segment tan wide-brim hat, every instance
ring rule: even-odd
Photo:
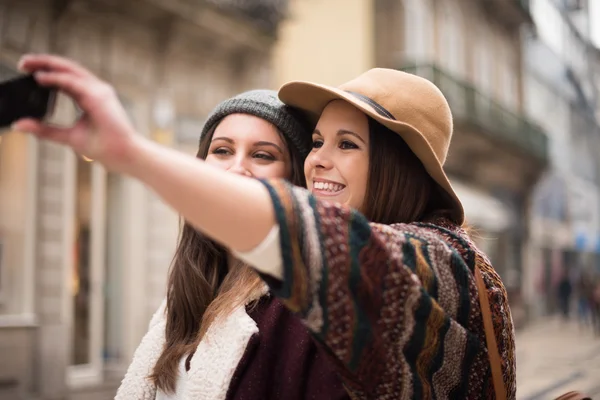
[[[449,194],[453,220],[458,224],[464,223],[464,212],[463,207],[450,182],[443,168],[447,155],[453,131],[453,124],[451,111],[447,101],[439,89],[427,79],[411,74],[391,69],[375,68],[336,88],[324,85],[302,81],[296,81],[285,84],[279,91],[279,97],[284,103],[304,111],[313,122],[317,120],[326,106],[333,100],[344,100],[381,124],[400,135],[424,166],[429,175]]]

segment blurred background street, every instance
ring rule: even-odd
[[[305,79],[336,86],[375,66],[399,69],[426,77],[442,89],[454,112],[455,131],[446,168],[462,202],[479,246],[488,254],[507,287],[517,333],[519,399],[547,399],[573,388],[600,396],[600,336],[594,333],[594,322],[600,328],[599,308],[594,309],[594,293],[600,302],[600,39],[600,0],[0,0],[0,78],[13,77],[19,56],[29,52],[54,52],[76,59],[113,84],[140,133],[183,152],[195,153],[204,118],[217,102],[249,88],[277,88],[289,80]],[[59,147],[12,131],[0,135],[0,399],[112,399],[152,315],[164,297],[167,274],[178,233],[178,217],[141,184],[107,172],[94,162]],[[54,116],[55,123],[71,123],[77,112],[63,101]]]
[[[517,364],[518,399],[531,400],[554,399],[567,392],[573,390],[582,391],[593,398],[600,398],[600,341],[593,335],[574,322],[566,323],[560,319],[552,318],[542,318],[530,324],[522,330],[517,332]]]

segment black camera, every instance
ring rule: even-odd
[[[4,128],[9,126],[14,122],[22,118],[32,118],[41,120],[53,113],[57,93],[56,89],[40,86],[32,75],[25,75],[0,83],[0,128]]]

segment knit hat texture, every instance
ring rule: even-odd
[[[291,146],[295,147],[302,157],[306,157],[310,151],[311,147],[311,129],[313,128],[303,116],[297,111],[281,102],[279,99],[276,91],[268,90],[252,90],[237,95],[218,104],[209,116],[203,128],[200,139],[214,128],[224,118],[229,115],[239,113],[253,115],[269,122],[276,126],[289,141]]]

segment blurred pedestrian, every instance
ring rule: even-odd
[[[572,288],[571,280],[569,274],[565,271],[559,281],[557,289],[557,295],[561,314],[564,320],[569,320],[571,302]]]
[[[592,302],[593,302],[594,282],[591,275],[586,271],[582,271],[577,279],[577,296],[578,320],[581,327],[586,327],[591,326]]]

